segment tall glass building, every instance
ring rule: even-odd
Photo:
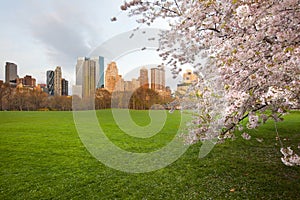
[[[46,79],[47,83],[45,84],[47,84],[48,94],[52,96],[54,95],[54,71],[50,70],[46,72],[47,81]]]
[[[82,93],[81,96],[84,97],[89,97],[93,95],[94,95],[96,87],[96,62],[93,60],[89,58],[85,57],[82,57],[77,59],[76,72],[76,86],[80,86],[81,88]]]
[[[104,57],[100,56],[96,56],[98,57],[93,57],[90,59],[96,62],[96,88],[104,88]]]

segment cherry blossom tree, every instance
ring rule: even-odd
[[[186,64],[192,64],[199,75],[200,81],[192,86],[188,93],[193,93],[197,99],[190,102],[188,106],[195,108],[195,116],[191,124],[190,133],[187,140],[190,144],[198,141],[217,137],[220,139],[228,137],[237,129],[242,130],[241,121],[248,119],[247,128],[252,129],[257,127],[269,119],[273,119],[275,123],[281,120],[281,116],[292,108],[299,107],[300,83],[300,0],[159,0],[132,0],[121,5],[121,10],[128,12],[129,16],[136,16],[138,23],[149,25],[159,18],[167,20],[171,28],[161,34],[159,51],[166,64],[173,66],[173,72],[175,76],[181,71],[180,66]],[[283,161],[286,165],[300,165],[300,160],[291,149],[282,147]],[[204,64],[199,60],[199,55],[209,61]]]

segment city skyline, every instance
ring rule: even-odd
[[[10,87],[15,88],[21,88],[25,87],[30,89],[34,89],[39,88],[50,96],[68,96],[69,92],[68,85],[68,80],[62,77],[62,70],[60,66],[57,66],[54,71],[52,70],[47,70],[46,73],[46,79],[44,83],[37,84],[35,79],[32,75],[28,75],[28,74],[21,78],[18,74],[18,66],[14,63],[6,62],[5,69],[5,80],[0,80],[1,84],[5,83],[9,85]]]
[[[151,87],[151,69],[161,66],[162,65],[155,65],[141,66],[136,68],[123,76],[123,74],[119,74],[122,78],[125,85],[134,80],[135,79],[139,82],[139,85],[145,85],[141,82],[147,82],[150,89]],[[34,85],[46,85],[47,93],[54,96],[54,83],[55,71],[61,77],[56,80],[56,84],[60,88],[58,93],[61,94],[63,90],[61,86],[62,82],[58,83],[58,80],[67,80],[61,76],[62,67],[58,66],[54,71],[48,69],[45,73],[45,80],[38,83],[32,74],[28,73],[23,78],[19,78],[18,71],[17,73],[18,81],[23,81],[23,79],[30,77],[34,80]],[[105,80],[105,73],[108,65],[115,61],[113,61],[104,66],[103,65],[104,58],[101,56],[95,56],[90,58],[86,57],[78,57],[76,66],[74,71],[77,73],[77,67],[83,64],[77,62],[80,60],[90,60],[94,63],[95,67],[95,88],[99,88],[99,83],[101,83],[101,75],[103,83]],[[171,72],[167,72],[169,73],[168,78],[164,80],[165,84],[164,85],[168,86],[171,90],[176,91],[178,83],[184,82],[184,77],[179,76],[175,79],[171,79],[172,83],[170,83]],[[72,87],[75,85],[79,85],[78,80],[78,78],[72,86],[69,81],[65,84],[68,88],[68,95],[73,95]],[[143,70],[146,70],[146,77],[149,69],[149,77],[147,77],[148,81],[142,78],[136,79],[137,76],[143,74]],[[104,69],[102,75],[98,72],[101,72],[100,67]],[[11,65],[15,65],[15,63],[5,62]],[[96,64],[102,62],[102,66]],[[49,83],[49,79],[53,79],[51,83]],[[152,89],[157,90],[153,87],[152,85]],[[186,70],[191,71],[190,68]],[[7,82],[4,79],[3,82]],[[166,71],[164,69],[164,74]],[[98,74],[98,79],[96,76]],[[57,68],[60,68],[59,71]],[[98,61],[102,59],[102,61]],[[103,84],[102,87],[103,89]],[[127,86],[130,87],[132,86]]]

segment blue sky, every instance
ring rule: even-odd
[[[45,75],[47,70],[53,69],[57,66],[61,66],[63,71],[63,77],[70,81],[70,85],[74,84],[75,71],[74,71],[77,57],[89,56],[92,51],[104,42],[117,35],[132,30],[138,26],[134,19],[127,17],[126,13],[120,11],[120,6],[124,0],[57,0],[0,0],[0,22],[1,26],[0,37],[0,79],[4,80],[4,66],[7,61],[16,63],[18,66],[18,73],[21,78],[27,74],[37,78],[37,83],[45,83]],[[130,70],[133,66],[137,67],[146,64],[161,63],[157,53],[150,52],[143,56],[135,53],[121,58],[117,61],[118,66],[121,74],[125,75],[126,71]],[[162,22],[158,22],[152,27],[167,27]],[[118,21],[112,23],[109,19],[114,16],[117,16]],[[140,58],[135,61],[135,58]]]

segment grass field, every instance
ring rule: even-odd
[[[75,128],[71,112],[0,112],[0,199],[300,199],[300,167],[287,167],[280,162],[279,143],[276,139],[273,121],[255,130],[249,131],[253,139],[248,141],[241,138],[239,132],[235,141],[228,140],[223,144],[215,146],[209,155],[203,159],[198,158],[200,144],[192,145],[183,156],[168,167],[152,172],[140,174],[131,174],[115,170],[107,167],[90,155],[81,142]],[[134,152],[149,152],[160,148],[170,141],[177,130],[179,112],[168,114],[168,121],[160,133],[148,139],[136,139],[122,133],[114,122],[110,110],[97,111],[100,123],[108,137],[116,144],[126,150]],[[278,124],[278,130],[284,140],[284,145],[293,145],[295,150],[300,140],[300,112],[295,111],[285,117],[285,121]],[[145,111],[132,111],[132,116],[139,125],[146,125],[150,120]],[[264,138],[263,142],[259,142],[254,138]]]

